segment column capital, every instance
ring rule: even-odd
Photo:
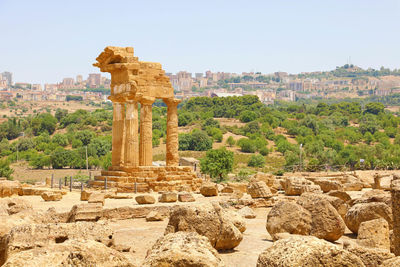
[[[172,98],[168,98],[163,100],[166,105],[169,106],[176,106],[183,101],[181,100],[183,99]]]
[[[155,102],[155,98],[154,97],[140,96],[139,98],[138,96],[138,100],[140,104],[145,105],[151,105]]]

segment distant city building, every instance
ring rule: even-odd
[[[5,80],[7,84],[8,88],[9,87],[13,85],[13,81],[12,78],[13,74],[10,72],[4,71],[6,72],[1,73],[0,81],[1,80]]]
[[[76,83],[81,84],[83,81],[83,76],[81,75],[77,75],[76,78]]]
[[[32,84],[31,89],[34,90],[38,91],[42,91],[42,85],[40,84]]]
[[[75,82],[73,78],[64,78],[62,84],[63,87],[65,88],[69,86],[72,88],[73,85],[74,87]]]
[[[97,73],[93,74],[89,74],[87,81],[87,85],[91,88],[96,88],[100,87],[101,83],[101,74]]]

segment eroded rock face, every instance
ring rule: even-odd
[[[22,187],[19,181],[0,180],[0,197],[9,197],[15,195],[20,195],[22,191]]]
[[[134,267],[124,255],[117,251],[108,247],[101,243],[91,240],[80,241],[74,240],[68,240],[60,244],[53,243],[43,247],[37,247],[11,255],[7,262],[2,266],[13,267],[27,266],[34,267],[51,267],[74,266],[86,266],[109,267]]]
[[[159,202],[166,203],[176,202],[178,198],[177,193],[173,192],[165,192],[163,193],[162,193],[159,199]]]
[[[330,241],[335,241],[341,237],[344,233],[345,229],[345,224],[342,218],[335,208],[331,204],[328,200],[319,198],[319,197],[312,193],[306,193],[301,195],[297,201],[297,203],[310,212],[312,220],[311,227],[310,235],[316,236],[316,237]]]
[[[400,256],[399,256],[392,258],[384,261],[380,266],[383,267],[396,267],[400,266]]]
[[[388,223],[391,230],[393,226],[393,219],[392,215],[391,208],[384,203],[380,202],[372,202],[370,203],[364,203],[356,204],[349,209],[345,216],[345,222],[347,227],[354,233],[358,233],[359,227],[362,222],[381,218],[385,219]]]
[[[337,197],[332,196],[324,194],[318,193],[306,192],[301,195],[301,197],[311,199],[312,201],[323,200],[327,200],[337,211],[341,216],[343,219],[349,208],[348,206],[343,200]]]
[[[243,238],[242,234],[223,210],[217,203],[206,203],[190,206],[176,206],[171,212],[169,221],[165,233],[166,234],[182,231],[189,232],[195,232],[208,238],[212,246],[218,250],[231,249],[239,245]],[[243,219],[238,215],[239,218]]]
[[[0,215],[11,215],[19,213],[25,211],[32,211],[32,205],[26,200],[19,198],[3,198],[5,199],[0,199]]]
[[[267,217],[267,221],[266,228],[268,232],[274,240],[277,240],[278,238],[277,234],[282,233],[286,233],[302,235],[309,235],[311,230],[311,224],[312,222],[311,213],[305,209],[301,206],[293,202],[282,201],[279,202],[272,208]]]
[[[265,183],[266,182],[260,181],[257,182],[255,181],[251,182],[250,182],[247,188],[247,191],[249,195],[253,198],[269,198],[273,196],[269,188]]]
[[[168,234],[157,240],[153,246],[147,253],[143,266],[146,267],[173,266],[220,267],[225,266],[223,262],[220,258],[217,251],[212,247],[207,237],[202,236],[194,232],[177,232]]]
[[[381,218],[367,221],[361,223],[358,232],[357,239],[357,243],[363,246],[375,248],[385,249],[390,251],[389,227],[389,225],[385,219]]]
[[[273,245],[260,254],[257,263],[257,267],[289,267],[298,266],[317,267],[321,266],[340,267],[344,266],[353,267],[359,267],[364,265],[360,258],[353,254],[335,245],[312,236],[303,236],[293,235],[289,237],[281,239],[273,243]]]
[[[206,183],[202,185],[200,189],[200,192],[203,196],[208,197],[214,196],[218,196],[218,189],[217,184],[213,183]]]

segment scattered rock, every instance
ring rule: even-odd
[[[335,241],[341,237],[344,233],[345,229],[345,224],[342,218],[335,208],[331,205],[329,201],[325,199],[321,199],[313,193],[304,193],[298,198],[297,203],[310,212],[312,220],[311,227],[310,235],[316,236],[316,237],[330,241]],[[336,199],[341,201],[340,199],[336,198]]]
[[[44,200],[45,201],[60,201],[62,198],[62,194],[59,192],[50,191],[46,191],[41,194],[41,196]]]
[[[233,223],[233,224],[241,233],[245,232],[246,228],[246,223],[242,216],[237,212],[232,210],[226,209],[224,209],[222,210],[224,219],[229,221]]]
[[[284,201],[280,201],[272,208],[267,217],[267,221],[266,228],[268,232],[274,240],[277,240],[277,234],[286,232],[292,234],[309,235],[311,230],[311,224],[312,222],[311,213],[305,209],[301,206],[293,202]]]
[[[190,193],[186,192],[183,192],[178,194],[178,198],[179,202],[195,202],[195,200],[194,196]]]
[[[375,248],[380,248],[390,251],[389,227],[389,226],[386,220],[382,218],[378,219],[371,220],[369,221],[365,221],[361,223],[358,231],[357,239],[357,243],[363,246]]]
[[[44,247],[37,247],[12,255],[3,266],[9,267],[30,266],[41,266],[45,267],[62,266],[85,266],[108,267],[135,267],[123,254],[100,243],[92,240],[79,241],[75,240],[68,240],[60,244],[51,244]]]
[[[347,227],[354,233],[358,233],[359,226],[362,222],[381,218],[385,219],[388,223],[391,230],[393,226],[393,220],[391,208],[387,205],[383,203],[379,202],[372,202],[370,203],[364,203],[356,204],[349,209],[345,216],[345,222]]]
[[[88,203],[101,203],[103,207],[104,206],[105,200],[105,194],[103,193],[98,192],[94,192],[89,196]]]
[[[168,234],[157,240],[151,249],[147,253],[147,255],[143,264],[144,267],[175,266],[180,266],[219,267],[225,266],[218,253],[210,244],[209,239],[194,232],[178,232]]]
[[[92,193],[92,191],[90,191],[86,189],[86,190],[81,191],[81,193],[80,200],[83,201],[88,201],[90,196]]]
[[[151,211],[146,217],[146,221],[162,221],[164,219],[162,215],[159,212],[155,211]]]
[[[332,266],[339,267],[343,266],[352,267],[359,267],[364,265],[360,258],[349,252],[324,240],[322,240],[312,236],[303,236],[293,235],[287,238],[281,239],[271,244],[273,245],[260,254],[257,263],[257,267],[282,267],[305,266]]]
[[[233,188],[229,186],[225,186],[221,191],[221,193],[229,193],[230,194],[234,192],[234,189]]]
[[[285,192],[286,195],[290,196],[299,195],[302,193],[303,193],[303,187],[309,185],[313,185],[313,183],[312,182],[300,177],[289,177],[287,178],[286,178],[284,186]]]
[[[154,204],[156,201],[154,197],[150,195],[138,195],[140,196],[136,196],[135,199],[138,204]]]
[[[163,192],[159,198],[159,202],[166,203],[176,202],[178,198],[177,193],[173,192]]]
[[[246,207],[241,208],[238,212],[241,216],[247,219],[252,219],[256,218],[256,215],[252,209],[246,206]]]
[[[326,178],[326,179],[321,178],[323,179],[318,179],[314,180],[314,183],[320,186],[321,190],[325,193],[326,193],[332,190],[343,190],[343,185],[337,181]]]
[[[271,174],[267,173],[258,172],[254,177],[255,180],[257,181],[261,181],[265,182],[266,185],[270,188],[274,186],[275,180],[275,176]]]
[[[200,189],[200,192],[203,196],[208,197],[214,196],[218,196],[218,191],[217,184],[213,183],[206,183],[202,185]]]
[[[344,183],[343,186],[343,190],[346,191],[360,191],[364,188],[364,184],[361,182],[350,182],[348,183]]]
[[[68,222],[87,221],[95,221],[99,220],[102,216],[102,204],[100,203],[86,203],[82,204],[74,205],[71,210],[68,216]]]
[[[166,229],[165,234],[173,233],[178,231],[195,232],[208,238],[212,246],[218,250],[231,249],[239,245],[243,237],[242,233],[240,231],[228,217],[221,207],[216,203],[206,203],[187,206],[175,206],[171,212],[168,224]]]
[[[320,193],[305,192],[300,196],[311,199],[312,201],[323,200],[327,200],[337,211],[341,216],[343,219],[349,208],[347,204],[342,199],[332,196]]]
[[[253,198],[270,198],[273,196],[270,190],[267,185],[262,181],[257,181],[259,182],[252,181],[254,182],[250,182],[247,188],[247,193]]]

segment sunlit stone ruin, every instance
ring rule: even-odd
[[[97,176],[91,185],[95,187],[103,187],[107,179],[107,187],[115,187],[122,192],[145,192],[151,190],[155,191],[172,190],[195,190],[202,184],[190,167],[179,167],[178,140],[178,123],[177,106],[181,100],[174,98],[173,88],[160,63],[146,62],[139,61],[134,55],[134,47],[114,47],[108,46],[97,58],[97,63],[93,64],[103,72],[109,72],[111,76],[111,94],[109,98],[113,103],[112,150],[112,165],[109,170],[103,171],[101,176]],[[167,106],[166,166],[152,166],[152,105],[156,99],[162,99]]]

